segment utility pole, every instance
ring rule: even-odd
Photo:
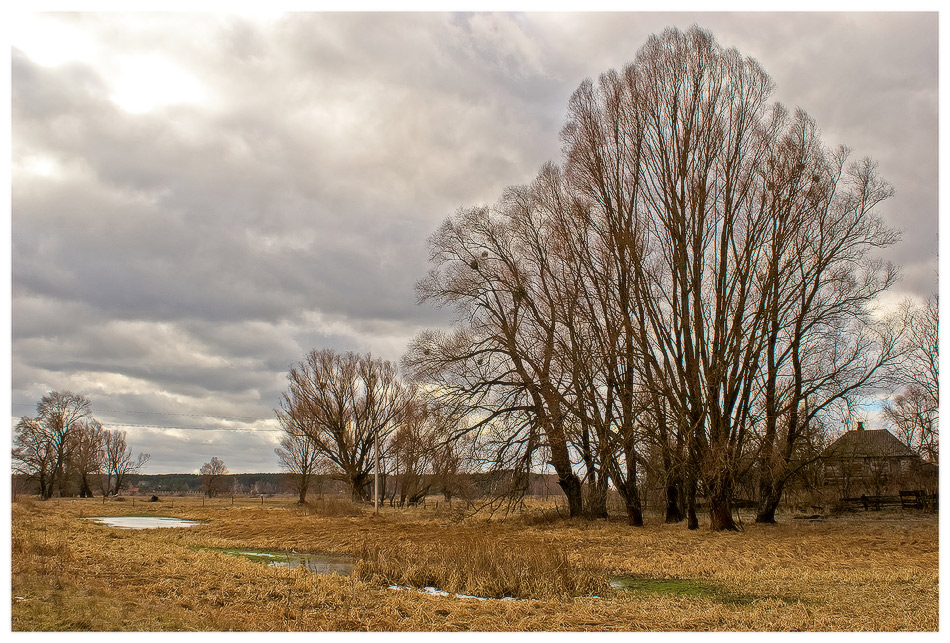
[[[378,515],[379,507],[379,495],[380,491],[379,476],[379,428],[377,425],[375,432],[374,438],[375,474],[374,513]]]

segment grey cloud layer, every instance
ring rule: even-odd
[[[873,155],[899,194],[887,208],[889,221],[906,229],[904,242],[889,255],[904,267],[903,291],[924,296],[936,285],[936,14],[529,14],[295,14],[270,22],[194,15],[64,14],[56,18],[78,27],[112,54],[99,66],[79,61],[53,67],[36,64],[25,52],[13,51],[13,402],[33,403],[47,390],[66,387],[86,394],[116,422],[143,423],[133,411],[159,412],[160,423],[184,427],[176,413],[201,415],[204,427],[228,426],[222,417],[256,417],[246,427],[269,428],[287,368],[313,346],[366,351],[397,360],[408,338],[420,328],[446,323],[446,313],[416,306],[413,285],[426,269],[425,238],[457,207],[495,201],[505,186],[530,181],[540,164],[559,155],[558,133],[570,94],[584,78],[630,61],[647,36],[669,25],[710,27],[720,41],[758,59],[778,84],[777,99],[815,115],[829,144],[848,143],[858,156]],[[115,67],[128,56],[158,52],[189,71],[203,87],[208,99],[130,115],[109,99]],[[272,434],[184,432],[180,438],[141,428],[134,448],[154,451],[150,472],[190,470],[217,454],[211,435],[230,450],[232,470],[273,470]],[[53,175],[24,170],[37,158],[54,161]],[[195,463],[175,454],[175,439]]]

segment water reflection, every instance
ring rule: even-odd
[[[347,576],[352,573],[354,566],[352,558],[319,554],[241,549],[219,549],[213,550],[230,555],[239,556],[258,562],[273,566],[295,568],[304,566],[309,572],[319,574],[335,574]]]
[[[124,517],[93,517],[88,519],[114,528],[125,529],[147,529],[173,527],[189,527],[201,524],[200,522],[196,521],[167,517],[141,516],[126,516]]]

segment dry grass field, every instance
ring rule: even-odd
[[[776,526],[747,525],[742,533],[689,532],[683,525],[666,526],[655,518],[642,530],[620,524],[552,521],[534,512],[502,520],[457,519],[437,511],[386,509],[379,514],[330,501],[299,509],[290,499],[248,500],[167,498],[155,504],[129,500],[104,502],[100,499],[35,501],[22,498],[12,504],[12,630],[19,631],[680,631],[745,630],[791,631],[932,631],[938,629],[938,518],[913,512],[857,514],[815,522],[785,518]],[[300,569],[274,567],[216,551],[212,548],[239,548],[328,553],[361,557],[352,576],[320,575]],[[200,527],[122,531],[89,521],[88,516],[171,516],[205,521]],[[428,583],[457,594],[519,597],[506,599],[435,595],[389,585],[417,586]],[[611,586],[610,578],[626,578],[625,587]]]

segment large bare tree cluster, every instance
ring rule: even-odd
[[[103,495],[116,495],[127,482],[128,476],[139,471],[149,459],[149,455],[140,453],[136,458],[127,443],[125,431],[103,429],[100,423],[92,417],[90,402],[86,397],[68,392],[54,391],[44,396],[37,405],[35,417],[21,417],[14,430],[14,444],[12,459],[14,473],[26,476],[38,485],[41,498],[45,500],[55,495],[93,497],[93,487],[98,487]]]
[[[366,356],[315,350],[288,373],[290,387],[277,414],[285,433],[277,457],[298,478],[301,502],[313,471],[330,471],[349,484],[355,499],[367,499],[377,455],[403,503],[423,497],[435,486],[450,496],[461,471],[502,473],[506,494],[524,493],[538,467],[553,467],[572,516],[605,517],[611,489],[622,499],[630,525],[642,525],[644,481],[662,488],[666,520],[698,527],[697,506],[703,498],[713,530],[735,529],[733,502],[738,495],[757,501],[757,522],[772,522],[788,481],[811,477],[831,429],[873,393],[906,386],[884,411],[907,439],[936,459],[936,300],[925,310],[883,311],[876,302],[897,279],[897,269],[875,257],[900,237],[882,222],[878,209],[893,193],[870,159],[853,160],[845,147],[828,148],[808,114],[768,102],[774,83],[755,61],[718,45],[710,33],[694,27],[685,33],[672,28],[650,39],[629,66],[583,83],[570,100],[560,163],[546,163],[530,185],[509,187],[495,205],[461,209],[429,237],[431,271],[418,285],[419,300],[454,310],[457,319],[450,329],[426,330],[415,337],[402,361],[407,382],[401,381],[394,365]]]
[[[444,406],[472,419],[470,429],[510,454],[506,462],[550,462],[573,515],[606,516],[607,489],[619,491],[631,525],[643,524],[638,482],[647,472],[665,481],[668,520],[697,525],[696,496],[705,498],[712,530],[735,529],[732,506],[739,478],[758,480],[758,521],[771,522],[785,484],[807,458],[808,447],[849,404],[884,385],[905,351],[904,322],[875,313],[874,301],[898,277],[895,268],[875,258],[875,251],[897,242],[899,234],[885,226],[876,210],[893,193],[871,160],[852,160],[846,148],[827,148],[808,114],[768,102],[774,83],[755,61],[720,46],[709,33],[695,27],[686,32],[671,29],[649,39],[632,64],[583,83],[572,96],[562,134],[563,159],[544,166],[530,185],[509,188],[494,206],[462,209],[429,238],[432,270],[418,285],[420,300],[454,309],[457,321],[450,331],[429,330],[414,338],[403,364]]]

